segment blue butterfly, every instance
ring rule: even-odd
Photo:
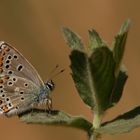
[[[55,87],[55,86],[52,80],[50,80],[45,83],[44,83],[35,69],[21,53],[17,50],[11,46],[4,42],[0,42],[0,114],[3,114],[7,116],[17,115],[31,109],[35,106],[43,103],[47,103],[48,104],[48,108],[51,108],[51,100],[49,96],[49,94]]]

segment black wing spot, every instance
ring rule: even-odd
[[[11,65],[5,65],[5,67],[7,70],[10,66]]]
[[[24,97],[21,97],[22,102],[24,99]]]
[[[4,94],[0,95],[4,98],[6,95]]]
[[[5,87],[2,85],[0,85],[0,89],[3,88]]]
[[[11,79],[15,82],[17,81],[17,78],[13,77],[15,78]]]
[[[12,104],[11,103],[8,104],[10,108],[11,106],[12,108]]]
[[[19,106],[14,107],[17,109],[19,109]]]
[[[15,53],[13,57],[16,59],[18,59],[18,57]]]
[[[6,60],[6,63],[10,63],[10,60]]]
[[[10,80],[7,84],[8,86],[12,86],[13,84],[12,80],[11,82]]]
[[[8,55],[7,59],[11,60],[12,58],[12,56],[10,55]]]
[[[5,90],[0,90],[0,93],[3,93],[4,91]],[[2,97],[3,97],[3,96],[2,95]]]
[[[8,74],[12,75],[10,74],[13,74],[13,72],[14,71],[10,70],[9,69]]]
[[[28,87],[28,84],[26,83],[23,84],[25,85],[23,86]]]
[[[21,96],[24,92],[22,91],[20,91]]]
[[[17,68],[18,71],[22,71],[23,67],[22,65],[18,65]]]
[[[7,98],[6,97],[6,101],[9,101],[11,99]]]

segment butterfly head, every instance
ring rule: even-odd
[[[55,87],[55,85],[53,81],[52,80],[48,80],[50,81],[45,82],[45,85],[48,90],[53,91],[53,90]]]

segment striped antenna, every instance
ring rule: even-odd
[[[50,72],[50,75],[47,81],[51,80],[60,74],[64,72],[64,69],[62,69],[56,72],[57,69],[59,68],[59,65],[58,64],[53,68],[52,71]],[[56,72],[56,73],[55,73]]]

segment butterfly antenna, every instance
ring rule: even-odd
[[[50,71],[49,76],[50,77],[52,77],[55,71],[58,69],[59,65],[58,64]],[[49,79],[50,79],[50,78],[49,77]]]
[[[57,76],[65,71],[65,69],[63,69],[59,71],[50,77],[49,80],[51,79],[51,80]]]
[[[61,73],[65,72],[64,71],[64,69],[63,69],[56,73],[55,72],[59,67],[58,63],[51,71],[49,75],[50,75],[48,79],[49,80],[53,79],[55,77]]]

